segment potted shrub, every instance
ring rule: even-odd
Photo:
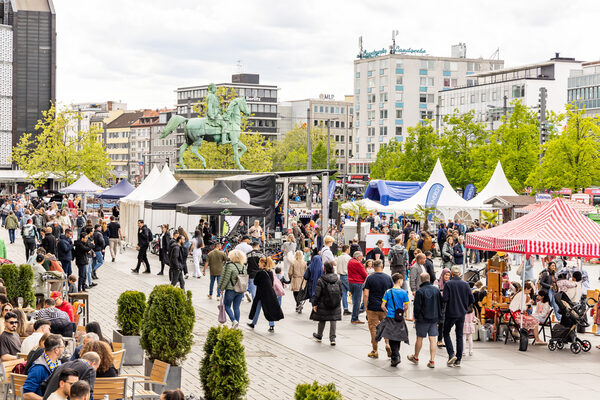
[[[142,292],[130,290],[122,293],[117,300],[118,307],[116,316],[115,316],[119,329],[113,331],[113,342],[122,343],[125,350],[126,350],[123,362],[124,365],[142,365],[144,353],[140,343],[140,337],[141,327],[146,306],[146,295]]]
[[[195,313],[192,303],[190,290],[186,293],[182,289],[166,284],[154,287],[148,299],[142,322],[142,333],[140,342],[147,355],[145,362],[145,372],[148,377],[154,360],[159,360],[171,364],[167,380],[167,389],[181,388],[181,363],[190,351],[193,341],[192,331],[195,319]]]
[[[16,306],[18,297],[23,297],[23,306],[25,307],[30,306],[35,307],[36,302],[33,284],[33,270],[31,266],[27,264],[23,264],[18,266],[14,264],[4,264],[0,266],[0,277],[4,280],[8,298],[11,303]]]
[[[244,346],[242,345],[243,333],[239,330],[229,328],[225,326],[217,328],[210,328],[204,348],[205,352],[201,365],[200,374],[206,400],[227,399],[243,399],[247,391],[249,384]]]
[[[326,385],[320,385],[316,380],[311,384],[299,384],[296,388],[294,399],[297,400],[342,400],[342,396],[333,383],[330,383]]]

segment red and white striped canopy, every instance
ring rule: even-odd
[[[533,254],[559,256],[590,257],[600,257],[600,224],[582,215],[560,198],[555,198],[546,205],[520,218],[487,230],[466,234],[466,247],[483,250],[492,250],[526,254]]]

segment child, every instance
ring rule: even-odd
[[[473,335],[475,332],[475,324],[474,326],[475,319],[475,315],[473,305],[469,305],[465,319],[463,333],[466,337],[467,345],[468,343],[469,356],[473,356]]]
[[[311,259],[311,253],[310,248],[306,247],[304,247],[304,261],[308,264],[310,263]]]
[[[284,287],[285,287],[285,285],[290,283],[290,280],[286,280],[282,273],[281,267],[276,267],[275,270],[275,274],[277,279],[279,279]]]
[[[77,276],[75,275],[70,275],[68,278],[68,284],[69,284],[68,288],[68,292],[69,294],[73,293],[77,293]]]
[[[505,271],[502,275],[502,292],[503,296],[507,296],[507,294],[510,288],[511,283],[509,279],[508,275]]]

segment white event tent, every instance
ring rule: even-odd
[[[121,227],[126,237],[126,241],[132,245],[137,244],[137,220],[144,218],[144,202],[147,200],[154,200],[162,196],[173,188],[177,182],[169,168],[166,165],[160,173],[156,165],[143,182],[132,192],[127,196],[120,200],[121,216],[120,221]]]
[[[484,204],[484,201],[496,196],[518,196],[508,181],[503,170],[503,169],[499,160],[493,174],[484,189],[483,189],[472,199],[467,203],[471,208],[482,209],[490,208],[489,206]]]

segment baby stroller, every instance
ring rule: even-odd
[[[566,344],[571,343],[570,348],[573,354],[578,354],[582,350],[587,353],[592,348],[591,343],[587,340],[582,340],[578,338],[576,329],[578,325],[585,327],[590,326],[585,315],[587,307],[583,301],[575,306],[564,292],[557,292],[555,299],[562,317],[560,323],[553,326],[551,332],[551,338],[548,343],[548,347],[551,351],[563,349]]]

